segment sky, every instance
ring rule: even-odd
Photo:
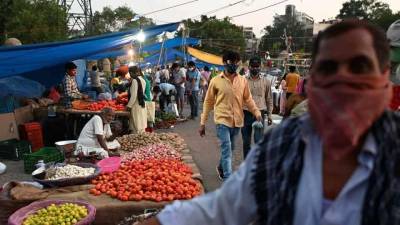
[[[285,14],[285,5],[291,4],[296,6],[296,10],[303,12],[314,18],[314,21],[318,22],[327,19],[333,18],[338,14],[343,2],[347,0],[287,0],[287,1],[275,6],[250,14],[238,17],[232,19],[232,22],[240,26],[253,27],[253,30],[257,37],[262,36],[262,31],[264,27],[273,23],[273,16],[276,14]],[[146,16],[151,18],[158,24],[162,24],[168,22],[176,22],[188,18],[200,15],[218,8],[237,2],[239,0],[197,0],[195,2],[160,12],[151,14]],[[101,11],[104,6],[108,6],[114,9],[120,6],[128,6],[136,13],[143,14],[190,1],[191,0],[92,0],[92,11]],[[219,18],[236,15],[261,8],[273,4],[280,2],[285,0],[247,0],[244,2],[208,15],[212,16],[216,15]],[[396,12],[400,10],[400,0],[382,0],[382,2],[388,3],[391,9]]]

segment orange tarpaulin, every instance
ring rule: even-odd
[[[187,47],[187,50],[189,54],[198,59],[207,63],[208,63],[216,65],[223,65],[222,57],[212,54],[190,47]]]

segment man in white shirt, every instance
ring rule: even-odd
[[[98,115],[93,116],[86,124],[82,130],[78,139],[75,153],[78,154],[81,152],[85,155],[89,155],[93,152],[99,155],[104,158],[106,158],[109,156],[108,151],[116,149],[120,147],[119,143],[115,139],[115,135],[113,135],[110,127],[110,123],[114,120],[115,112],[110,108],[105,107],[101,112],[100,116]]]
[[[178,63],[173,63],[175,64],[172,64],[171,68],[173,75],[173,82],[175,86],[177,92],[176,95],[176,100],[178,111],[180,116],[182,116],[185,92],[186,73],[186,69],[180,67]]]

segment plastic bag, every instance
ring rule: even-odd
[[[263,129],[264,127],[263,123],[259,121],[255,121],[252,125],[253,128],[258,129]]]

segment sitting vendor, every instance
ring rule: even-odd
[[[65,76],[62,82],[64,91],[64,101],[66,108],[71,108],[72,106],[72,101],[76,99],[87,99],[88,97],[87,95],[83,94],[78,90],[78,86],[75,77],[77,73],[77,66],[72,62],[68,62],[65,66],[66,72]]]
[[[82,153],[87,156],[87,155],[96,154],[103,158],[109,157],[109,151],[113,151],[117,150],[121,146],[115,138],[116,136],[111,133],[110,123],[114,120],[115,112],[110,108],[106,107],[102,109],[100,116],[98,115],[93,116],[86,124],[82,130],[78,139],[75,152],[76,156],[77,154]]]

